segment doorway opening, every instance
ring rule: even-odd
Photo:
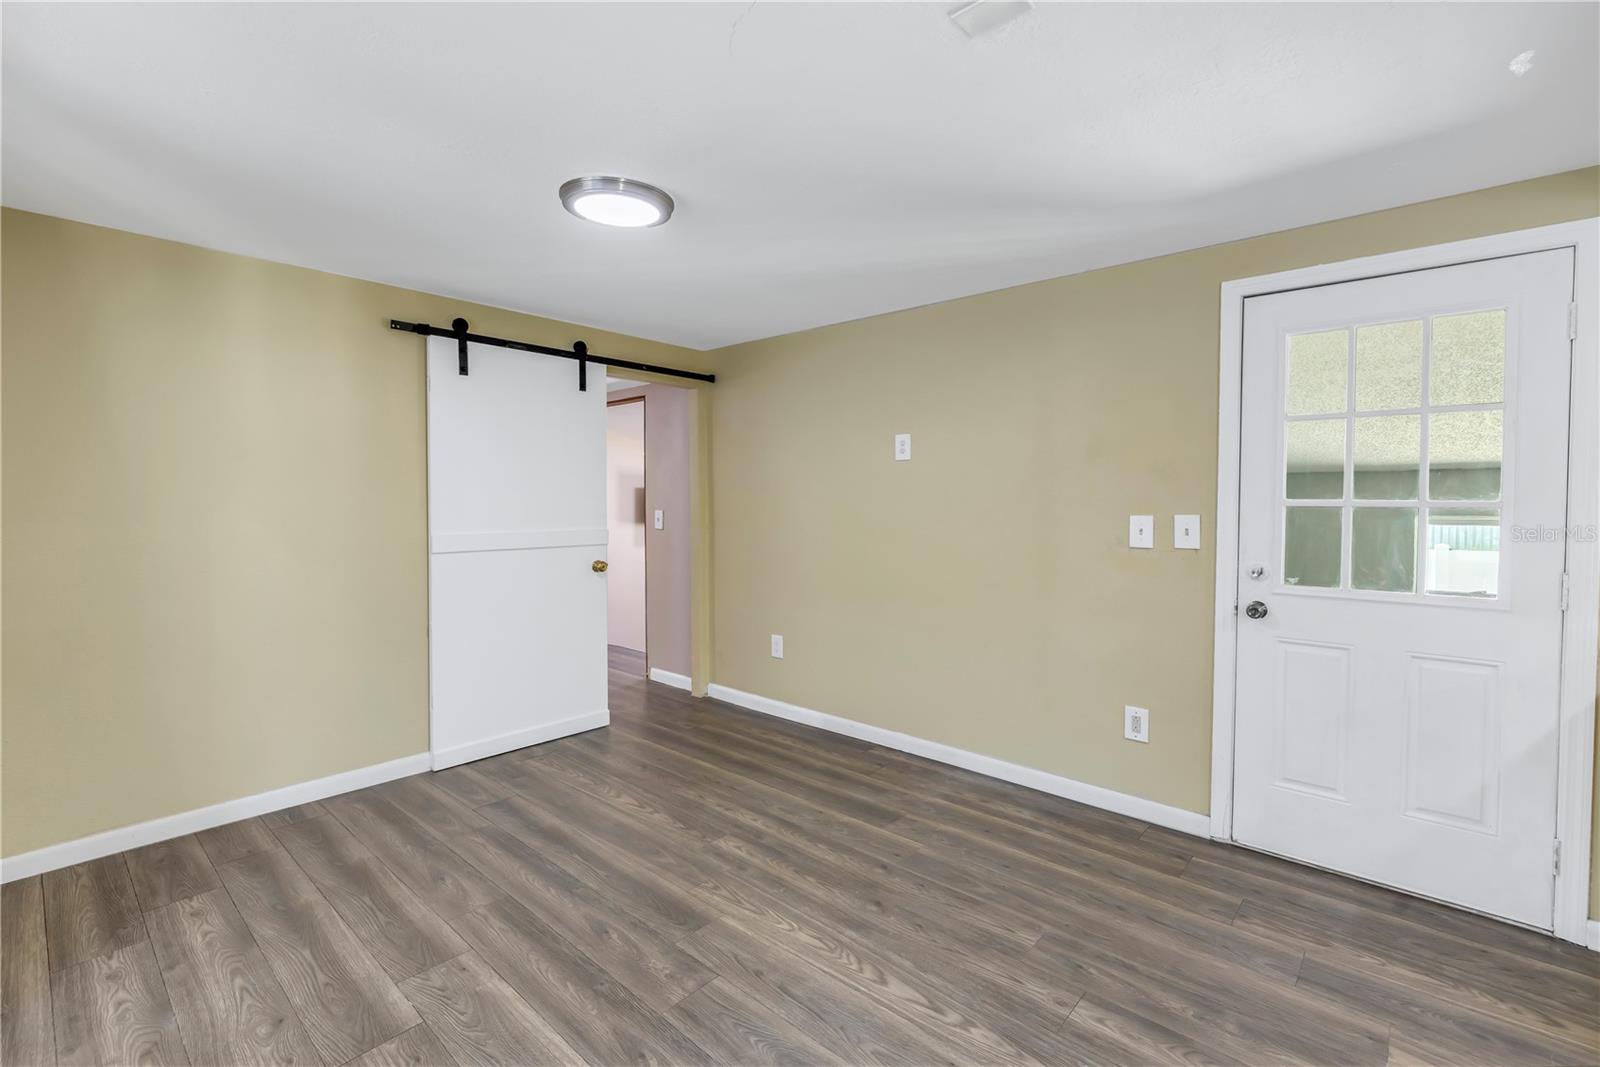
[[[606,503],[608,538],[607,605],[608,664],[611,669],[639,675],[647,673],[647,591],[645,429],[647,414],[644,396],[612,399],[608,380],[606,432]]]
[[[693,391],[657,383],[607,376],[606,491],[608,545],[607,600],[608,663],[611,670],[689,689],[692,531],[690,489],[692,462],[691,427],[695,412]]]

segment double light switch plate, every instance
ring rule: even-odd
[[[1200,515],[1174,515],[1173,526],[1173,548],[1183,550],[1196,550],[1200,549]],[[1154,549],[1153,515],[1130,515],[1129,520],[1128,548],[1137,549]]]

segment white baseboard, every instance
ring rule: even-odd
[[[751,710],[855,738],[964,769],[1196,836],[1210,837],[1210,816],[1182,809],[950,746],[753,694],[712,683],[706,695]]]
[[[661,668],[653,667],[649,669],[649,680],[687,691],[692,690],[691,681],[689,676],[665,670]]]
[[[340,773],[60,843],[0,860],[0,882],[12,881],[165,840],[420,773],[429,769],[429,754],[423,753]]]
[[[1587,924],[1587,946],[1590,950],[1600,951],[1600,920],[1590,919]]]
[[[444,749],[436,749],[431,753],[431,766],[433,770],[439,770],[609,725],[610,716],[608,708],[597,711]]]

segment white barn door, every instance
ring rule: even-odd
[[[604,567],[607,538],[605,502],[605,393],[603,385],[579,392],[577,367],[569,360],[469,343],[470,374],[459,375],[456,340],[428,338],[428,485],[430,577],[430,749],[435,770],[608,724]]]

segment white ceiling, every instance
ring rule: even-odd
[[[713,347],[1600,162],[1597,4],[1044,5],[993,35],[971,41],[947,20],[945,4],[673,4],[507,5],[272,4],[88,5],[6,4],[3,15],[3,201],[11,206],[475,300],[696,347]],[[555,193],[563,179],[594,172],[636,177],[666,187],[679,204],[669,225],[642,231],[608,230],[565,215]],[[1506,64],[1531,48],[1535,66],[1519,79]]]

